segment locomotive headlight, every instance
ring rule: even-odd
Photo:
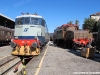
[[[37,43],[35,41],[34,44],[33,42],[31,46],[34,48],[38,47],[37,46]]]
[[[12,48],[16,47],[16,43],[12,42],[11,41],[10,45]]]

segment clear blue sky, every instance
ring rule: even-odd
[[[32,13],[37,12],[37,13],[45,18],[48,26],[49,32],[53,32],[56,27],[66,23],[69,21],[75,21],[76,19],[79,20],[80,28],[81,28],[84,21],[84,18],[88,18],[90,14],[97,13],[95,12],[100,12],[100,0],[4,0],[0,1],[0,13],[1,13],[13,19],[15,19],[15,17],[21,15],[21,12],[26,12],[24,13],[28,12],[32,14]]]

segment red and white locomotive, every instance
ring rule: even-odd
[[[12,53],[14,55],[28,56],[35,55],[39,55],[40,53],[40,48],[47,44],[49,40],[49,36],[48,29],[46,23],[46,22],[43,17],[35,13],[36,14],[30,14],[26,13],[28,14],[24,14],[20,16],[17,16],[15,22],[15,27],[14,38],[12,39],[11,46],[13,48]]]

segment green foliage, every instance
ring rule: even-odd
[[[75,25],[79,25],[79,22],[76,18],[75,23]],[[70,21],[66,24],[73,24],[73,21]],[[76,28],[79,29],[79,27]]]
[[[88,18],[85,18],[83,26],[83,29],[89,29],[90,32],[97,32],[98,31],[98,27],[97,22],[95,19]]]
[[[97,26],[100,27],[100,19],[97,23]]]
[[[79,23],[79,22],[76,18],[75,23],[77,26]],[[73,24],[73,21],[70,21],[66,24]]]
[[[79,23],[79,22],[76,18],[75,24],[78,25]]]
[[[73,21],[70,21],[66,24],[73,24]]]

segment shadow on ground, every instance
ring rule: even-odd
[[[76,55],[81,57],[84,58],[86,57],[81,56],[81,50],[75,50],[77,51],[70,49],[67,51],[69,52]],[[100,62],[100,54],[95,53],[95,57],[93,58],[87,58],[90,60],[97,61],[95,62]]]
[[[80,57],[84,58],[86,57],[82,57],[81,54],[81,50],[79,50],[67,49],[66,51],[71,53]],[[100,52],[99,54],[95,53],[95,58],[87,58],[90,60],[97,61],[95,62],[100,62]],[[58,47],[53,44],[53,43],[49,43],[49,46],[51,46]],[[60,46],[59,48],[61,48]],[[63,47],[62,49],[64,49]]]

